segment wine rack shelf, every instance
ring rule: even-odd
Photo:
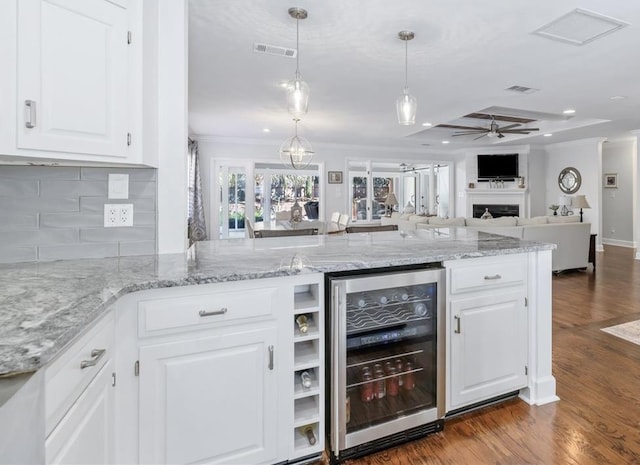
[[[293,445],[292,458],[300,458],[316,453],[321,453],[324,449],[324,306],[322,276],[309,277],[308,282],[302,282],[294,287],[293,310],[291,314],[294,361],[294,369],[291,380],[293,387]],[[309,386],[303,386],[303,374]]]

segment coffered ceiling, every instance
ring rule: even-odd
[[[315,1],[251,0],[190,0],[189,47],[189,98],[190,130],[194,135],[262,140],[277,146],[293,133],[294,125],[286,110],[283,83],[294,77],[296,60],[282,55],[254,52],[255,43],[292,49],[296,47],[296,24],[286,11],[294,5],[308,10],[308,18],[300,22],[300,72],[311,88],[309,112],[300,124],[300,134],[315,142],[411,148],[438,151],[483,145],[542,144],[594,137],[622,138],[630,136],[629,130],[640,129],[640,61],[637,56],[637,46],[640,42],[640,3],[629,0],[561,0],[537,2],[514,0],[426,2],[422,0]],[[408,81],[410,92],[419,100],[416,125],[403,127],[396,123],[395,101],[404,86],[404,42],[396,37],[399,30],[415,31],[415,38],[408,43]],[[490,126],[491,120],[470,117],[477,113],[495,116],[500,125],[509,125],[514,117],[522,127],[540,128],[528,134],[509,134],[502,138],[451,137],[456,129],[441,126]],[[579,8],[586,13],[563,24],[552,22]],[[621,20],[618,30],[589,41],[589,37],[601,33],[600,26],[614,25]],[[582,45],[555,39],[559,31],[586,43]],[[591,23],[592,12],[605,16],[604,21]],[[542,35],[533,33],[549,23],[551,28]],[[571,108],[575,114],[562,113]]]

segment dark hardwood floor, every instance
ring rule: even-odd
[[[443,432],[360,459],[344,462],[349,465],[423,465],[430,464],[481,465],[488,464],[513,465],[517,464],[564,465],[640,464],[640,346],[603,332],[600,328],[640,319],[640,261],[633,260],[635,249],[606,246],[606,252],[598,253],[596,273],[590,266],[586,272],[568,272],[553,277],[553,372],[557,382],[557,391],[560,401],[542,406],[530,406],[517,398],[448,420]]]

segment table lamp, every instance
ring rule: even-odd
[[[586,195],[577,195],[573,197],[572,206],[576,208],[580,208],[580,222],[583,222],[583,208],[590,208],[590,206],[586,199]]]
[[[398,201],[394,193],[390,192],[387,197],[384,203],[384,204],[386,208],[386,215],[387,217],[391,217],[393,206],[398,205]]]

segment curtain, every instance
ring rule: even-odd
[[[188,187],[189,191],[188,220],[188,230],[189,246],[197,241],[207,240],[207,235],[203,204],[201,180],[199,166],[198,145],[196,141],[189,139],[188,162]]]

